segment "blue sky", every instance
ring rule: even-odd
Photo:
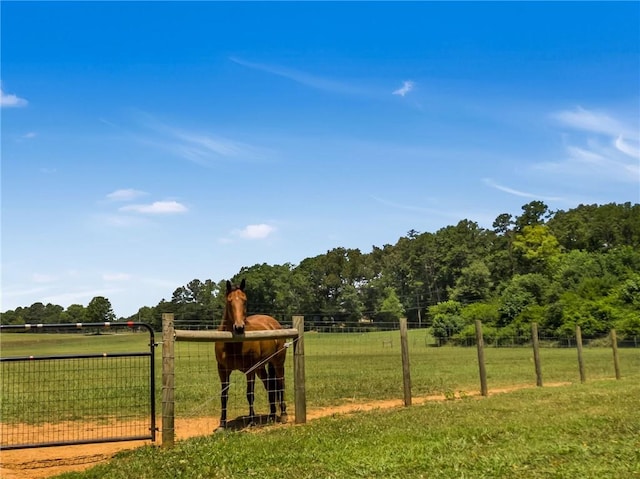
[[[640,201],[640,3],[518,3],[373,3],[109,2],[65,3],[1,2],[2,311],[36,302],[86,305],[95,295],[107,296],[118,316],[132,315],[143,305],[153,306],[193,278],[223,280],[256,263],[295,264],[339,246],[370,252],[373,245],[393,244],[410,230],[433,232],[466,218],[488,228],[500,213],[520,214],[523,204],[540,199],[552,209],[568,209],[582,204]]]

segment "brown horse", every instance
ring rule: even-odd
[[[227,425],[227,405],[231,371],[239,370],[246,375],[247,384],[246,395],[249,406],[249,425],[255,425],[254,397],[255,375],[261,379],[268,393],[270,408],[269,420],[276,421],[276,402],[280,402],[281,422],[286,422],[286,405],[284,399],[284,367],[286,356],[285,339],[265,339],[263,340],[236,342],[215,342],[215,351],[221,385],[221,413],[219,429],[225,429]],[[239,286],[233,285],[228,280],[226,286],[226,300],[220,331],[229,331],[236,335],[241,335],[248,331],[274,330],[283,328],[275,318],[265,315],[246,315],[247,297],[245,293],[245,280],[243,279]]]

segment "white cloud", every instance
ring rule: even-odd
[[[111,201],[130,201],[134,199],[147,194],[146,192],[141,191],[133,189],[120,189],[106,195],[107,199]]]
[[[403,97],[408,93],[414,89],[415,83],[412,81],[404,81],[402,87],[392,92],[393,95],[398,95]]]
[[[253,225],[249,225],[244,228],[237,233],[241,238],[248,239],[263,239],[267,237],[276,231],[276,228],[270,225],[266,224],[257,224]]]
[[[157,201],[150,204],[137,204],[120,207],[118,211],[129,212],[134,212],[144,214],[178,214],[187,212],[188,208],[179,202],[173,201]]]
[[[501,185],[495,182],[489,178],[484,178],[482,181],[488,186],[498,190],[516,196],[520,197],[540,200],[553,201],[561,201],[565,198],[550,196],[544,196],[539,194],[527,192],[515,189]]]
[[[4,108],[7,107],[25,107],[29,102],[25,99],[21,98],[14,94],[6,94],[0,84],[0,106]]]

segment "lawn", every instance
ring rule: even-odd
[[[399,332],[391,331],[363,333],[306,333],[304,338],[306,379],[307,410],[362,401],[403,398],[402,371]],[[477,355],[475,347],[428,347],[429,339],[425,330],[409,330],[412,394],[417,396],[475,391],[479,390]],[[75,366],[69,366],[68,371],[60,372],[52,365],[33,374],[17,392],[7,384],[13,364],[2,363],[2,421],[19,420],[23,404],[32,402],[38,398],[37,388],[46,383],[48,394],[55,394],[54,384],[65,389],[64,380],[101,391],[98,395],[89,393],[85,396],[102,402],[98,408],[88,400],[73,407],[73,418],[77,419],[97,414],[108,415],[110,407],[118,407],[107,392],[112,386],[122,387],[122,373],[116,374],[111,382],[108,370],[98,364],[96,371],[88,373]],[[176,363],[176,416],[219,416],[219,387],[212,344],[178,342],[175,349]],[[89,335],[79,334],[3,334],[0,343],[2,356],[148,351],[148,333],[122,332],[118,334]],[[485,356],[489,389],[522,384],[535,384],[535,372],[531,347],[494,348],[486,347]],[[542,348],[541,357],[544,383],[579,382],[579,375],[576,350],[567,348]],[[584,354],[587,381],[615,377],[611,349],[585,347]],[[230,418],[246,414],[245,383],[242,374],[232,373],[229,407]],[[619,349],[622,377],[640,379],[640,349]],[[156,351],[156,410],[161,411],[161,346]],[[290,349],[287,359],[287,402],[293,406],[293,355]],[[267,412],[266,393],[257,384],[256,405],[258,414]],[[126,373],[125,377],[136,377],[134,387],[145,388],[145,377]]]
[[[637,412],[640,386],[636,379],[602,380],[551,388],[534,388],[482,398],[472,398],[428,403],[418,406],[319,419],[302,426],[268,427],[251,431],[222,433],[178,442],[175,448],[167,450],[151,446],[120,454],[110,462],[81,473],[68,473],[59,477],[67,479],[146,479],[259,477],[263,479],[292,477],[301,478],[474,478],[587,478],[640,477],[640,416]]]

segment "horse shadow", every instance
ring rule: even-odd
[[[272,425],[282,423],[281,417],[277,416],[275,421],[269,419],[269,415],[265,414],[256,414],[255,418],[255,422],[251,425],[249,416],[239,416],[234,419],[228,421],[225,430],[228,431],[238,431],[259,428],[263,428]]]

